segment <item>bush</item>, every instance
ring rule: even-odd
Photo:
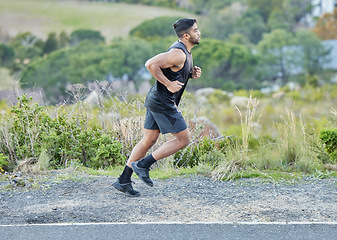
[[[79,113],[72,117],[68,115],[63,107],[59,108],[54,119],[45,113],[42,107],[32,103],[31,99],[29,99],[24,94],[19,100],[18,104],[12,108],[11,113],[1,123],[9,124],[0,128],[2,132],[0,140],[0,153],[8,157],[11,166],[15,167],[20,160],[31,158],[39,159],[42,153],[47,154],[50,159],[50,167],[57,168],[67,166],[70,161],[77,159],[84,165],[96,168],[111,166],[117,164],[125,164],[125,158],[121,153],[122,145],[114,139],[115,133],[111,131],[104,131],[95,124],[90,125],[86,117]]]
[[[8,164],[7,157],[5,156],[1,153],[0,154],[0,170],[1,172],[5,170],[2,168],[5,168]]]
[[[333,129],[324,129],[320,132],[320,136],[319,137],[321,141],[324,145],[327,152],[331,158],[331,159],[333,162],[337,162],[337,129],[335,128]]]
[[[192,144],[184,149],[177,152],[174,156],[174,162],[175,166],[182,167],[193,167],[198,165],[201,163],[206,163],[215,166],[223,159],[225,154],[225,150],[228,145],[228,141],[224,139],[219,140],[215,141],[205,136],[200,142]]]

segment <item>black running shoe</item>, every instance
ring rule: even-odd
[[[119,178],[112,184],[118,190],[127,194],[127,196],[132,197],[136,197],[140,196],[140,192],[133,189],[132,184],[132,182],[130,182],[122,184],[120,183]]]
[[[137,162],[135,162],[131,163],[131,165],[133,170],[136,174],[143,182],[149,186],[153,187],[153,183],[149,176],[149,173],[150,169],[144,168],[142,168],[138,167]]]

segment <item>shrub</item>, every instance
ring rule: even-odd
[[[8,125],[0,128],[3,134],[0,140],[0,146],[1,154],[7,155],[12,166],[16,165],[18,161],[30,158],[34,158],[38,159],[43,153],[49,156],[51,167],[56,168],[67,166],[69,161],[77,159],[84,165],[96,168],[105,167],[117,164],[123,164],[125,160],[121,153],[122,145],[114,139],[115,133],[109,130],[104,131],[95,124],[90,124],[85,116],[79,113],[71,117],[66,112],[64,107],[60,107],[57,112],[55,117],[53,118],[43,111],[42,107],[32,103],[31,99],[29,99],[24,94],[19,100],[18,104],[12,108],[11,112],[7,117],[6,121],[2,121],[2,123],[6,122]]]
[[[320,136],[319,137],[321,141],[324,145],[327,152],[331,158],[332,161],[337,162],[337,129],[335,128],[333,129],[324,129],[320,132]]]
[[[196,166],[201,163],[207,163],[216,166],[223,158],[225,154],[225,150],[228,145],[228,140],[225,138],[218,140],[213,140],[208,137],[203,137],[200,142],[194,143],[183,149],[174,154],[174,162],[176,166],[181,167],[192,167]]]
[[[8,163],[7,159],[6,155],[5,157],[1,152],[0,155],[0,169],[1,173],[4,169],[2,168],[5,168]]]

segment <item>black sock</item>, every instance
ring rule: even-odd
[[[131,168],[126,165],[122,173],[119,178],[119,181],[122,185],[123,183],[127,183],[131,182],[131,176],[133,172],[132,168]]]
[[[139,161],[138,161],[137,165],[142,168],[148,168],[146,169],[150,168],[151,165],[157,161],[153,158],[152,154],[151,154],[141,160]]]

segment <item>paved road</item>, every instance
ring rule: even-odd
[[[337,240],[337,223],[253,223],[190,223],[186,224],[182,223],[106,223],[84,224],[56,224],[34,225],[10,225],[0,226],[0,239],[5,240],[42,240],[46,239],[57,240],[65,240],[69,239],[74,240],[95,240],[102,239],[107,240],[112,239],[143,240],[178,240],[182,239],[197,240],[203,240],[210,239],[215,240],[220,239],[241,240],[239,239],[250,240],[277,240],[281,239],[288,240]]]

